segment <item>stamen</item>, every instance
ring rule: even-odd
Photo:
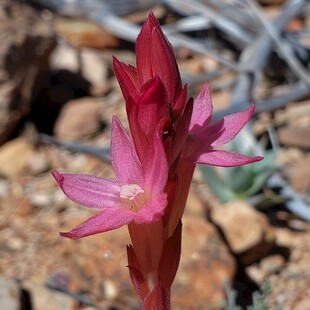
[[[130,184],[128,185],[123,185],[121,189],[120,196],[120,198],[132,200],[134,200],[137,195],[145,192],[143,190],[139,185],[135,184]]]

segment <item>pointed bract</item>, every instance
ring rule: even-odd
[[[158,75],[167,90],[167,97],[170,104],[172,105],[178,98],[182,88],[180,75],[172,47],[164,35],[157,20],[152,12],[151,12],[146,22],[145,22],[137,39],[136,47],[137,61],[137,70],[141,86],[156,75]]]

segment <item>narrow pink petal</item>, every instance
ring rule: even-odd
[[[63,191],[67,197],[76,202],[90,208],[99,209],[107,208],[112,207],[119,206],[120,202],[120,198],[119,195],[121,188],[120,184],[116,180],[100,178],[84,174],[62,174],[56,171],[53,171],[52,174]]]
[[[143,179],[143,174],[142,167],[137,155],[135,148],[131,139],[122,125],[118,119],[114,115],[112,122],[112,132],[111,151],[111,155],[112,165],[117,179],[122,185],[127,184],[131,184],[133,183],[143,187],[144,182]]]
[[[190,133],[194,134],[198,134],[204,128],[209,125],[212,119],[213,106],[212,103],[211,96],[208,84],[205,84],[205,85],[199,94],[194,100],[193,110],[191,122],[190,127]]]
[[[137,213],[133,221],[137,224],[141,224],[150,223],[154,222],[158,220],[163,216],[165,208],[166,208],[167,204],[167,197],[166,193],[158,193],[152,197],[151,201],[147,202]]]
[[[79,225],[69,232],[60,232],[61,236],[67,237],[73,239],[77,239],[85,237],[91,235],[108,231],[119,228],[120,227],[126,225],[131,222],[135,215],[133,211],[128,210],[124,208],[107,208],[98,214],[90,218],[84,222]]]
[[[241,130],[247,123],[254,113],[255,107],[253,104],[248,110],[232,114],[226,116],[221,120],[209,126],[206,135],[210,136],[206,139],[211,142],[211,146],[215,148],[223,145],[231,141]],[[201,135],[198,136],[201,137]]]
[[[199,155],[195,162],[199,164],[206,164],[214,166],[227,167],[232,167],[239,166],[259,161],[263,159],[264,158],[260,156],[250,157],[236,153],[218,150],[212,150],[210,151]],[[194,156],[192,159],[194,160]]]

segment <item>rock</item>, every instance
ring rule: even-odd
[[[34,152],[28,158],[28,162],[27,162],[29,169],[29,173],[30,171],[31,175],[38,175],[48,170],[49,168],[49,164],[45,154],[44,153]]]
[[[14,310],[18,310],[20,309],[20,305],[19,294],[20,294],[18,285],[14,282],[13,281],[3,277],[0,277],[0,309]]]
[[[276,126],[285,125],[283,124],[288,124],[292,126],[306,126],[309,124],[310,116],[310,100],[307,100],[302,102],[296,103],[289,105],[284,109],[279,110],[275,111],[275,114],[273,122]]]
[[[99,52],[92,50],[83,50],[81,54],[81,58],[82,68],[81,70],[83,77],[91,83],[90,92],[93,96],[99,96],[105,93],[109,90],[111,86],[108,80],[108,76],[109,72],[107,62]]]
[[[71,46],[65,45],[58,45],[54,52],[52,54],[50,60],[50,65],[52,70],[67,70],[72,72],[79,73],[90,83],[90,91],[91,95],[95,96],[99,96],[104,94],[109,90],[111,86],[108,80],[108,70],[107,61],[103,55],[99,51],[87,49],[77,50]]]
[[[271,255],[266,257],[261,260],[260,264],[260,268],[268,275],[279,272],[283,267],[285,263],[285,261],[284,257],[278,254],[276,255]]]
[[[75,18],[57,18],[55,24],[55,30],[58,34],[66,39],[72,45],[79,48],[84,47],[94,48],[98,49],[109,48],[114,48],[118,47],[119,43],[119,39],[114,36],[95,23],[88,20]]]
[[[266,275],[264,271],[256,264],[253,264],[245,268],[245,271],[248,277],[253,281],[259,286],[262,286],[266,278]]]
[[[76,309],[77,304],[74,299],[70,296],[63,293],[52,290],[46,287],[42,284],[34,282],[30,282],[32,283],[27,283],[27,288],[30,293],[31,297],[32,307],[33,310],[42,310],[40,309],[49,310],[72,310]]]
[[[309,149],[310,147],[310,138],[309,140],[310,134],[310,127],[294,127],[286,126],[284,127],[279,129],[278,131],[278,135],[280,143],[286,145]]]
[[[78,56],[79,51],[73,47],[69,45],[61,44],[59,44],[54,50],[51,54],[50,58],[49,59],[49,63],[50,69],[54,71],[61,70],[68,70],[68,71],[77,73],[80,71],[79,54]]]
[[[309,269],[310,255],[309,230],[307,233],[293,232],[286,229],[286,233],[282,237],[290,236],[291,241],[288,245],[291,252],[288,260],[284,268],[280,270],[281,271],[268,277],[268,281],[271,286],[271,294],[266,298],[273,307],[269,309],[282,309],[287,310],[294,309],[309,309],[310,301],[310,293],[309,289],[310,285],[310,273]]]
[[[100,102],[96,99],[88,97],[78,99],[69,101],[63,108],[56,122],[54,130],[55,135],[59,138],[66,139],[75,139],[84,138],[98,132],[101,126],[101,122],[100,113],[101,107]]]
[[[183,229],[182,252],[180,264],[178,272],[172,288],[172,303],[176,309],[206,309],[206,302],[208,305],[208,309],[222,309],[226,298],[224,288],[224,282],[232,283],[236,269],[235,260],[229,252],[213,225],[206,221],[200,216],[193,216],[186,214],[183,218]]]
[[[243,201],[233,201],[224,205],[213,208],[211,215],[213,221],[222,231],[233,253],[237,255],[242,264],[248,265],[263,257],[271,248],[275,241],[275,232],[268,222],[267,218],[261,213],[257,211],[250,205]]]
[[[3,204],[6,205],[8,210],[13,206],[17,206],[16,211],[15,209],[15,214],[24,218],[26,216],[31,215],[33,216],[34,205],[33,205],[28,197],[24,195],[19,196],[19,198],[16,194],[15,196],[11,195],[7,198],[7,201]]]
[[[307,193],[308,191],[310,179],[309,169],[310,169],[310,152],[296,152],[295,156],[291,156],[286,152],[282,152],[282,163],[284,163],[283,167],[283,171],[286,178],[295,190],[301,193]]]
[[[296,303],[294,305],[294,310],[302,310],[309,309],[310,301],[310,295],[309,293],[305,293],[304,296],[298,296],[296,299]]]
[[[15,177],[19,175],[24,174],[28,169],[29,160],[30,156],[32,156],[34,151],[33,146],[28,143],[23,137],[19,137],[4,144],[0,149],[0,163],[1,161],[0,170],[0,174],[1,174],[7,177]]]
[[[10,186],[8,182],[8,180],[0,178],[0,199],[3,198],[7,197],[9,193]]]
[[[52,33],[50,25],[47,21],[43,21],[39,14],[32,8],[24,3],[8,0],[2,0],[0,4],[0,23],[1,27],[0,42],[0,112],[0,144],[6,141],[23,117],[29,113],[32,102],[32,95],[35,83],[41,73],[47,69],[47,59],[55,44],[55,39]]]
[[[202,200],[193,190],[190,190],[189,193],[187,201],[186,206],[184,213],[189,216],[204,217],[205,217],[206,213],[206,208]],[[204,188],[201,188],[201,190],[204,190]]]

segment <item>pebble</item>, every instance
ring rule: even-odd
[[[233,252],[238,255],[243,264],[248,265],[263,257],[270,249],[275,240],[275,232],[273,228],[269,223],[265,215],[259,212],[253,207],[244,201],[239,201],[235,200],[228,203],[223,206],[214,207],[211,212],[211,218],[220,228],[223,232],[230,247]]]
[[[61,112],[57,120],[54,128],[54,132],[57,137],[63,139],[78,139],[87,137],[99,131],[101,124],[101,116],[100,118],[101,104],[97,99],[89,97],[84,97],[76,100],[72,100],[66,103]]]
[[[20,308],[19,293],[19,289],[17,284],[13,281],[9,279],[2,277],[0,277],[0,309],[7,310],[19,310]]]

